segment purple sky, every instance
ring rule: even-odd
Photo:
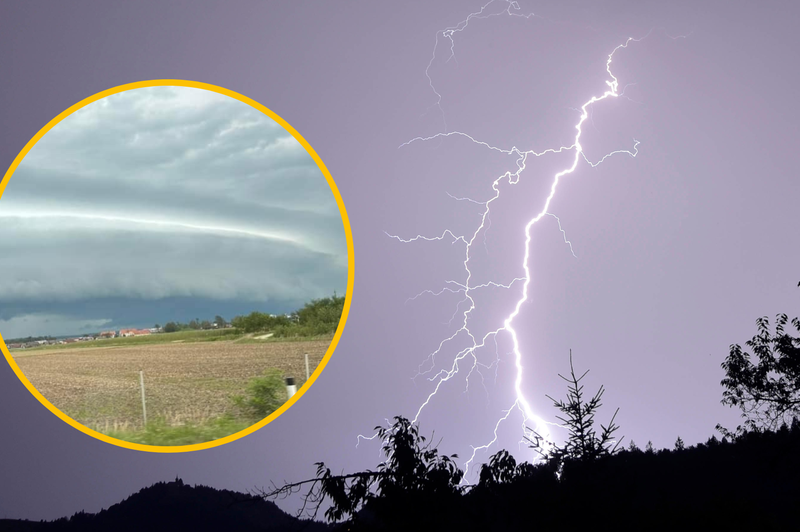
[[[570,348],[578,370],[590,369],[586,388],[606,385],[604,423],[618,405],[620,433],[642,445],[671,446],[679,434],[689,444],[709,438],[717,422],[735,427],[739,414],[720,405],[721,364],[731,343],[743,343],[753,335],[757,316],[800,313],[796,202],[800,194],[794,154],[800,120],[795,105],[800,40],[793,28],[798,9],[789,3],[758,7],[721,2],[700,5],[574,2],[568,5],[520,3],[521,11],[538,17],[475,19],[456,36],[453,61],[442,41],[428,73],[441,96],[445,122],[424,73],[432,56],[436,32],[459,23],[482,4],[452,2],[346,3],[241,2],[235,10],[221,3],[54,4],[4,4],[0,10],[0,60],[5,72],[0,98],[0,167],[7,168],[28,140],[53,117],[77,101],[114,85],[154,78],[190,79],[221,85],[259,101],[293,125],[324,159],[340,190],[353,226],[356,269],[352,308],[338,348],[317,383],[291,410],[256,434],[219,448],[176,456],[139,453],[98,442],[63,423],[35,400],[7,367],[0,369],[0,418],[5,436],[0,442],[0,517],[54,518],[81,510],[96,511],[153,482],[181,476],[187,482],[241,490],[312,476],[316,460],[345,471],[377,465],[376,444],[355,445],[357,436],[396,414],[413,417],[433,386],[424,379],[411,380],[430,352],[459,327],[449,322],[459,298],[452,294],[406,300],[424,290],[441,290],[448,279],[463,282],[463,245],[440,242],[401,243],[386,236],[465,234],[479,225],[482,206],[453,200],[446,194],[485,202],[492,195],[491,181],[514,166],[512,159],[453,137],[397,148],[411,138],[458,130],[503,149],[542,150],[570,144],[579,114],[572,109],[606,89],[605,56],[628,37],[650,36],[615,54],[612,69],[630,98],[598,103],[580,141],[591,161],[640,141],[638,156],[616,155],[593,170],[584,163],[561,183],[549,210],[560,218],[577,258],[570,253],[554,218],[546,217],[532,229],[530,301],[515,320],[525,371],[522,389],[537,414],[550,421],[555,413],[544,394],[561,397]],[[470,446],[488,443],[501,410],[513,404],[513,360],[507,335],[498,337],[499,371],[484,370],[486,391],[474,374],[465,394],[465,372],[449,381],[419,416],[423,433],[435,432],[442,451],[469,457]],[[541,210],[553,173],[570,164],[569,154],[532,160],[515,189],[506,184],[485,241],[474,247],[475,282],[507,282],[521,274],[525,222]],[[518,287],[475,293],[474,329],[482,334],[500,326],[519,296]],[[529,451],[518,447],[520,419],[501,425],[498,444],[530,460]]]

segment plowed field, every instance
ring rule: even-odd
[[[238,414],[230,397],[244,393],[248,382],[271,368],[279,369],[286,376],[294,376],[298,387],[305,381],[305,353],[309,353],[309,363],[312,373],[324,355],[331,341],[309,341],[305,342],[266,342],[262,344],[247,344],[231,342],[177,343],[122,347],[68,349],[15,354],[15,360],[25,375],[42,395],[63,412],[80,423],[100,431],[134,429],[142,426],[142,410],[138,371],[144,370],[148,420],[159,418],[172,425],[187,422],[197,423],[225,414]]]

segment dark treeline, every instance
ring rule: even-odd
[[[406,419],[399,418],[387,433],[386,461],[374,471],[336,476],[321,464],[316,485],[294,485],[294,489],[307,488],[308,503],[315,505],[326,500],[332,505],[325,515],[332,520],[341,520],[337,530],[364,531],[457,530],[462,531],[555,530],[795,530],[800,511],[800,422],[774,431],[750,432],[739,435],[734,441],[712,437],[706,442],[688,448],[679,444],[672,450],[624,449],[589,460],[568,460],[559,465],[551,461],[518,464],[505,450],[496,454],[480,469],[480,480],[473,486],[460,485],[462,472],[450,458],[430,448]]]
[[[50,336],[38,336],[36,337],[30,336],[23,338],[14,338],[6,340],[6,343],[27,343],[39,341],[53,341],[57,338]]]
[[[161,329],[167,333],[176,332],[186,330],[205,330],[225,328],[229,323],[221,316],[217,315],[213,320],[214,321],[194,319],[187,323],[183,323],[174,321],[168,322],[161,328],[158,324],[154,325],[156,329]]]
[[[785,427],[775,432],[755,432],[742,435],[732,442],[711,437],[705,444],[671,450],[644,451],[633,448],[585,462],[578,461],[565,464],[559,480],[552,465],[530,466],[499,462],[485,466],[480,483],[460,500],[460,514],[466,517],[465,530],[507,530],[532,521],[525,508],[538,507],[536,522],[546,530],[584,530],[600,528],[622,530],[688,530],[702,528],[736,530],[789,530],[800,514],[797,502],[800,498],[800,424],[796,422],[791,428]]]

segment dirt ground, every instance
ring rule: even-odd
[[[139,379],[139,370],[144,371],[148,419],[162,418],[172,425],[187,422],[201,422],[226,413],[237,414],[231,396],[243,394],[249,381],[272,367],[278,369],[286,376],[294,376],[298,387],[306,380],[304,354],[308,352],[310,371],[314,371],[330,345],[330,341],[310,341],[306,342],[266,342],[262,344],[248,344],[228,342],[173,343],[127,347],[116,347],[58,350],[15,354],[15,360],[22,371],[40,393],[61,411],[82,424],[101,431],[136,428],[143,423]]]

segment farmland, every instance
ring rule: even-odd
[[[98,341],[89,346],[38,349],[14,352],[14,359],[22,371],[40,393],[64,413],[87,427],[109,434],[142,430],[143,424],[138,371],[144,370],[148,420],[155,420],[167,426],[202,425],[223,419],[236,420],[240,414],[233,402],[232,397],[244,394],[250,381],[273,367],[286,376],[294,376],[299,387],[305,380],[304,354],[308,353],[311,372],[319,364],[331,342],[331,338],[300,341],[259,341],[246,338],[234,340],[215,335],[214,341],[198,341],[194,338],[183,338],[160,343],[123,341]],[[236,431],[253,423],[239,419]]]

